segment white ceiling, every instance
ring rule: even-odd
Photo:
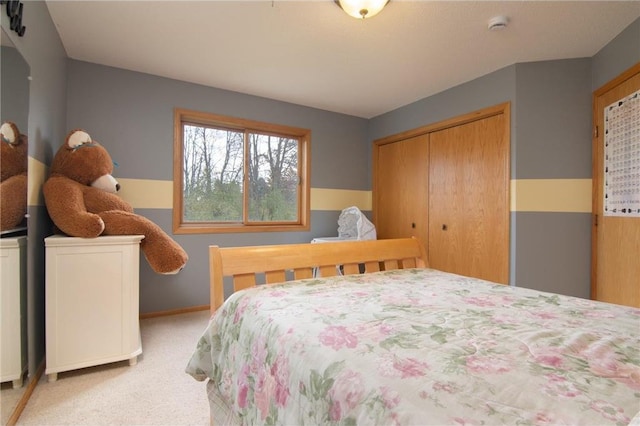
[[[370,118],[431,95],[514,63],[567,58],[591,57],[640,16],[640,1],[413,1],[391,0],[379,15],[363,21],[347,16],[333,0],[301,1],[66,1],[50,0],[46,3],[70,58],[201,84],[366,118]],[[511,24],[503,31],[488,31],[488,20],[496,15],[508,15]]]

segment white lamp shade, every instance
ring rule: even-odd
[[[359,19],[372,17],[379,13],[384,7],[389,0],[339,0],[339,3],[342,9],[349,15]]]

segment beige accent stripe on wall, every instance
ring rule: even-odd
[[[121,185],[120,196],[135,208],[159,208],[172,209],[172,202],[173,181],[167,181],[134,179],[117,179]],[[356,206],[362,210],[371,210],[372,200],[370,191],[343,190],[311,188],[311,210],[341,210],[347,207]]]
[[[587,213],[591,212],[592,179],[521,179],[511,181],[511,202],[510,211],[515,212],[564,212]],[[147,208],[172,209],[173,181],[117,178],[122,188],[119,195],[134,208]],[[311,188],[311,210],[322,211],[339,211],[347,207],[355,206],[367,212],[372,209],[372,191]],[[48,174],[48,167],[41,162],[29,157],[29,177],[28,200],[29,205],[45,205],[40,187]]]
[[[43,163],[29,156],[28,159],[28,178],[27,201],[28,206],[45,206],[41,188],[48,174],[48,167]]]
[[[122,187],[118,194],[134,208],[144,208],[173,209],[173,181],[137,179],[116,178]],[[347,207],[354,206],[367,211],[372,210],[372,202],[371,191],[344,190],[332,189],[311,188],[311,210],[341,210]],[[29,187],[29,205],[45,205],[40,188],[48,174],[47,167],[42,163],[29,157],[30,172]]]
[[[169,209],[173,208],[173,181],[156,180],[136,179],[116,178],[121,187],[118,194],[134,208],[146,208]]]
[[[340,211],[348,207],[355,206],[361,210],[368,211],[372,210],[372,195],[371,191],[346,190],[315,188],[311,188],[311,210],[323,210]]]
[[[590,213],[592,209],[592,179],[522,179],[511,181],[511,211],[518,212],[563,212]]]

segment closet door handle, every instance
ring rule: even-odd
[[[448,229],[447,225],[445,224],[442,225],[442,230],[445,231]]]

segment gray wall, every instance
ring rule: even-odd
[[[25,59],[19,53],[15,47],[1,46],[0,61],[1,70],[0,74],[1,82],[0,117],[0,122],[10,121],[16,124],[21,133],[27,134],[28,128],[29,100],[29,81],[26,77],[30,75],[30,69]]]
[[[480,109],[512,100],[515,96],[515,66],[509,66],[489,74],[459,85],[437,94],[381,115],[371,119],[369,126],[370,131],[369,136],[373,140],[440,121]]]
[[[171,109],[175,106],[312,128],[312,187],[370,190],[372,140],[509,100],[512,104],[512,178],[520,178],[520,169],[524,168],[522,176],[556,177],[557,166],[530,165],[520,149],[538,154],[518,126],[536,126],[536,114],[564,114],[565,110],[541,110],[533,99],[528,99],[523,84],[537,67],[560,72],[559,80],[536,83],[538,87],[551,92],[563,78],[569,78],[567,69],[582,69],[585,60],[513,65],[367,121],[352,117],[126,71],[68,60],[44,1],[24,2],[25,36],[21,38],[11,32],[10,37],[31,68],[29,124],[30,156],[48,166],[71,126],[85,127],[109,148],[121,165],[117,172],[122,177],[149,179],[171,179]],[[590,241],[587,222],[580,214],[512,212],[512,282],[532,286],[546,286],[555,291],[586,295],[589,282],[584,280],[589,260],[583,254]],[[167,278],[153,275],[145,262],[141,262],[141,312],[185,307],[206,303],[208,296],[206,246],[210,244],[235,245],[307,241],[314,236],[334,234],[338,211],[313,211],[310,233],[247,234],[182,236],[175,237],[187,250],[191,258],[187,269],[174,277]],[[29,316],[30,368],[33,372],[44,352],[44,255],[43,238],[49,234],[51,225],[44,206],[29,206]],[[591,59],[590,70],[578,74],[579,86],[590,76],[592,91],[640,60],[640,19],[636,21]],[[590,143],[577,147],[575,138],[560,145],[565,155],[576,154],[576,161],[571,160],[564,176],[584,177],[589,167]],[[571,128],[579,135],[590,129],[590,115],[582,125],[584,98],[592,94],[579,92],[561,98],[563,103],[572,107]],[[143,209],[137,212],[157,222],[168,232],[171,228],[171,210]],[[546,268],[555,271],[561,282],[529,284],[526,280]],[[559,253],[564,265],[551,264],[551,253]],[[2,28],[9,28],[6,14],[2,13]],[[99,73],[101,79],[92,79],[88,71]],[[539,233],[531,232],[542,227],[546,231]],[[569,238],[553,238],[558,233]],[[149,157],[154,164],[146,166]]]
[[[69,60],[68,76],[67,129],[82,127],[105,146],[119,166],[116,170],[118,177],[168,180],[172,180],[173,148],[173,113],[175,107],[311,129],[312,187],[364,190],[370,188],[366,166],[352,160],[363,157],[362,140],[366,137],[367,120],[263,98],[126,70],[73,60]],[[330,162],[334,168],[327,167]]]
[[[640,19],[637,19],[595,55],[592,59],[592,89],[594,91],[616,77],[621,73],[640,61]]]
[[[19,37],[9,29],[9,22],[2,5],[1,24],[17,49],[30,66],[31,73],[28,132],[29,138],[29,156],[45,164],[50,164],[54,147],[58,146],[64,138],[66,127],[66,64],[67,56],[45,3],[40,1],[24,2],[23,23],[27,29],[23,37]],[[33,375],[44,356],[44,237],[50,234],[51,226],[45,207],[37,206],[29,206],[27,280],[29,374]]]
[[[317,188],[369,190],[366,136],[368,121],[364,119],[160,77],[69,59],[68,67],[67,129],[83,128],[108,149],[118,166],[114,173],[119,178],[173,180],[173,113],[175,107],[311,129],[311,187]],[[311,231],[305,232],[186,235],[174,235],[174,239],[186,250],[190,258],[186,267],[178,275],[164,276],[155,274],[144,260],[141,261],[140,285],[141,297],[140,308],[142,313],[208,304],[209,294],[207,247],[213,243],[221,246],[309,242],[313,237],[337,235],[337,219],[340,211],[311,211]],[[136,209],[137,213],[149,218],[171,235],[172,209]]]
[[[591,62],[589,58],[519,64],[516,67],[516,91],[515,106],[517,119],[516,126],[516,149],[512,154],[515,164],[511,179],[578,179],[591,177],[591,93],[590,88]],[[590,294],[590,214],[571,212],[512,212],[512,229],[516,236],[512,260],[514,285],[588,298]]]
[[[591,159],[592,91],[640,61],[640,18],[627,28],[592,58],[588,58],[516,64],[371,119],[369,137],[370,141],[507,101],[511,101],[511,179],[582,179],[591,177]],[[590,213],[511,212],[511,229],[510,282],[514,285],[584,297],[590,297]]]

